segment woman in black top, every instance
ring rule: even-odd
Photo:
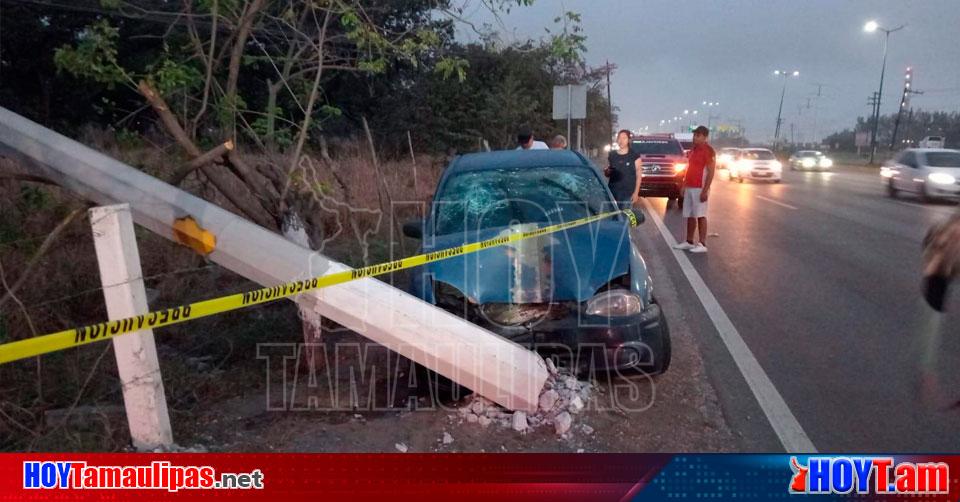
[[[608,159],[608,166],[603,172],[609,179],[609,187],[614,197],[621,209],[630,208],[639,201],[639,192],[642,173],[642,165],[639,159],[639,155],[630,148],[632,133],[628,130],[620,130],[617,137],[618,150],[609,152]]]

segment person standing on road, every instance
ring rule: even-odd
[[[706,253],[708,200],[715,171],[716,155],[714,150],[708,143],[709,129],[703,126],[698,126],[694,131],[693,141],[694,145],[688,157],[688,165],[685,176],[685,189],[683,211],[683,216],[686,220],[686,241],[676,245],[674,249],[687,250],[693,253]],[[699,230],[699,243],[694,244],[694,235]]]
[[[931,228],[924,241],[923,268],[923,291],[924,297],[931,306],[938,311],[942,311],[949,286],[953,280],[960,277],[960,211],[947,221]]]
[[[541,141],[535,140],[532,130],[527,127],[522,127],[518,133],[517,138],[518,145],[517,150],[548,150],[549,148],[547,144]]]
[[[566,137],[562,135],[556,135],[551,142],[550,147],[553,150],[560,150],[567,149],[568,143]]]
[[[639,193],[642,175],[642,166],[639,154],[630,148],[632,137],[632,133],[628,130],[620,130],[617,135],[618,150],[609,152],[608,159],[608,166],[604,171],[605,176],[609,178],[609,187],[621,210],[627,209],[639,202]]]

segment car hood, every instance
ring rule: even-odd
[[[629,273],[630,253],[631,247],[628,224],[623,221],[604,220],[595,223],[572,228],[563,231],[451,258],[425,265],[425,272],[435,280],[452,286],[476,303],[544,303],[554,301],[586,301],[611,280]],[[424,251],[429,252],[450,248],[466,243],[490,239],[518,231],[517,227],[501,227],[472,232],[430,237],[425,240]],[[524,226],[520,231],[533,230],[534,226]]]

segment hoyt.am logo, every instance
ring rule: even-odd
[[[941,462],[927,462],[923,463],[907,462],[894,463],[893,457],[808,457],[805,465],[801,465],[796,457],[791,457],[790,466],[794,473],[789,486],[790,493],[805,494],[871,494],[947,494],[949,490],[949,465]]]

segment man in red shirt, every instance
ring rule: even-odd
[[[676,245],[674,249],[687,250],[693,253],[706,253],[707,225],[706,213],[707,213],[709,194],[715,171],[715,163],[716,157],[714,149],[708,144],[709,129],[703,126],[695,128],[693,137],[694,145],[688,156],[688,165],[685,176],[685,189],[683,215],[687,220],[686,233],[686,241]],[[699,230],[699,243],[694,244],[694,235]]]

